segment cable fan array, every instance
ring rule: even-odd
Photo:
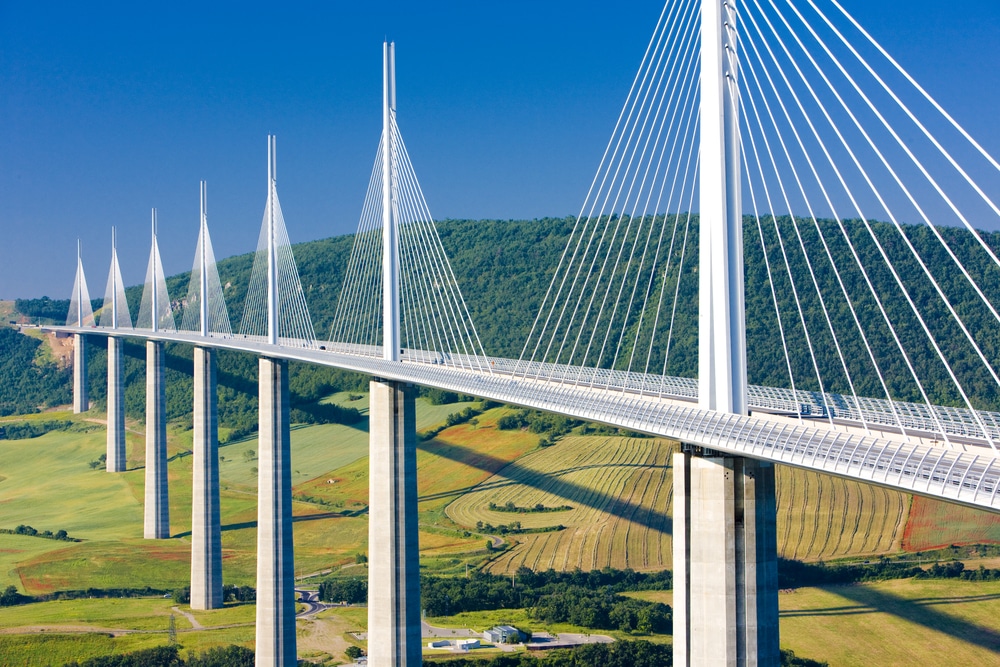
[[[992,444],[997,434],[991,418],[976,411],[1000,407],[998,308],[989,297],[1000,283],[995,236],[976,229],[997,224],[1000,211],[992,194],[1000,185],[1000,166],[836,0],[746,0],[739,4],[737,50],[727,54],[740,107],[748,365],[750,383],[787,389],[798,414],[832,419],[843,414],[897,426],[903,433],[917,412],[947,441],[940,405],[962,409],[976,436]],[[700,2],[677,0],[666,3],[516,367],[517,375],[595,386],[627,385],[662,394],[676,393],[676,376],[697,375],[697,263],[700,82]],[[757,385],[751,396],[769,394]]]
[[[90,327],[95,326],[95,320],[82,262],[80,242],[78,248],[77,265],[72,294],[70,300],[70,306],[66,322],[67,326]]]
[[[383,213],[383,150],[385,141],[389,141],[391,215],[395,221],[396,243],[399,254],[400,333],[405,360],[444,364],[455,367],[491,371],[490,366],[445,252],[392,111],[388,137],[382,136],[370,179],[355,240],[339,298],[331,331],[331,349],[350,353],[381,356],[382,327]]]
[[[644,390],[663,391],[662,375],[692,373],[697,361],[691,340],[697,337],[696,318],[687,317],[697,283],[691,269],[696,260],[697,217],[692,215],[697,196],[700,57],[700,1],[683,0],[665,5],[521,355],[515,373],[595,385],[605,384],[602,369],[615,369],[641,374]]]
[[[99,324],[102,328],[125,329],[132,329],[132,324],[117,254],[116,243],[116,231],[112,227],[112,258]]]
[[[745,206],[753,213],[745,235],[748,272],[757,271],[757,284],[768,283],[770,304],[748,293],[748,340],[765,331],[779,332],[781,355],[773,355],[766,369],[750,367],[751,378],[766,384],[781,382],[819,392],[827,419],[836,412],[826,395],[839,392],[858,408],[860,395],[885,399],[901,429],[906,431],[895,401],[913,401],[928,406],[938,404],[967,408],[983,438],[993,446],[995,437],[975,409],[996,409],[1000,402],[996,329],[1000,315],[990,295],[1000,280],[995,238],[976,229],[997,224],[1000,213],[992,195],[1000,185],[1000,166],[836,0],[746,0],[741,18],[740,87]],[[947,440],[946,429],[935,429]]]
[[[207,222],[207,184],[203,180],[200,185],[200,220],[199,233],[182,320],[181,329],[191,331],[198,331],[205,335],[231,336],[232,332],[229,316],[217,268],[215,255]]]
[[[140,307],[135,327],[141,329],[160,331],[177,331],[170,303],[156,235],[155,208],[153,215],[151,249]]]
[[[277,317],[277,339],[281,344],[311,347],[316,344],[316,335],[309,313],[278,198],[275,178],[269,177],[269,190],[242,319],[239,331],[241,335],[262,338],[266,338],[269,333],[269,303],[270,295],[269,277],[273,271]]]

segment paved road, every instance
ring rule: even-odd
[[[189,622],[192,626],[193,629],[203,629],[202,624],[196,619],[194,615],[188,612],[183,611],[177,606],[173,606],[171,609],[180,615],[184,616]]]
[[[295,590],[300,596],[299,600],[307,607],[296,615],[297,618],[302,618],[312,616],[328,608],[328,606],[320,601],[318,595],[318,591],[296,588]]]

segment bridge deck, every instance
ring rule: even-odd
[[[892,421],[884,424],[889,402],[862,398],[856,406],[851,398],[761,387],[751,389],[752,416],[722,414],[693,407],[697,388],[695,380],[619,372],[567,367],[518,367],[516,360],[475,358],[445,359],[434,353],[410,351],[405,362],[390,362],[379,358],[377,348],[327,349],[301,341],[283,340],[276,346],[255,338],[95,328],[45,327],[49,331],[158,340],[238,351],[344,369],[378,377],[469,394],[674,439],[716,451],[786,464],[993,511],[1000,512],[1000,459],[972,429],[972,417],[955,408],[935,408],[934,414],[922,405],[894,403],[892,409],[905,416],[906,439]],[[947,443],[929,439],[935,420],[949,436]],[[1000,421],[995,413],[979,413],[992,431]]]

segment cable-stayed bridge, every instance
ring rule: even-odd
[[[76,334],[75,410],[87,410],[84,335],[104,335],[109,345],[108,471],[125,470],[124,419],[121,397],[121,339],[147,340],[146,538],[167,537],[162,343],[175,342],[195,347],[195,517],[192,535],[192,606],[211,609],[221,603],[214,350],[233,349],[260,357],[260,435],[257,664],[295,664],[287,366],[289,359],[370,374],[372,381],[369,664],[416,664],[420,659],[413,385],[441,388],[676,439],[685,446],[675,459],[675,619],[675,656],[680,665],[778,664],[774,462],[796,466],[1000,512],[1000,343],[996,297],[1000,264],[994,238],[977,229],[997,224],[1000,165],[836,0],[669,0],[665,5],[519,358],[488,355],[442,245],[397,123],[394,48],[386,44],[382,134],[331,330],[316,335],[278,201],[275,139],[269,138],[265,211],[239,326],[232,326],[208,231],[206,187],[202,184],[200,229],[188,293],[178,313],[172,310],[156,242],[156,223],[139,316],[133,326],[115,253],[98,321],[95,317],[80,259],[65,332]],[[745,278],[753,273],[764,293],[747,293]]]

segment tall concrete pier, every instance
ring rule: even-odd
[[[73,410],[75,414],[83,413],[89,410],[89,401],[87,375],[87,361],[85,336],[81,334],[74,334]]]
[[[741,457],[705,456],[687,451],[674,455],[674,660],[679,667],[738,666],[777,666],[780,662],[778,639],[777,567],[774,468],[771,464]]]
[[[123,340],[115,337],[108,337],[108,344],[107,438],[106,468],[108,472],[122,472],[126,470],[125,417],[123,395]]]
[[[146,445],[145,470],[144,537],[148,539],[164,539],[170,537],[167,472],[167,456],[163,343],[155,341],[147,341],[146,346],[147,355],[146,382]]]
[[[215,352],[209,349],[194,347],[193,468],[191,586],[190,604],[193,609],[211,609],[223,607],[223,595],[217,424],[217,397]]]
[[[419,562],[417,522],[415,397],[413,385],[375,380],[370,383],[370,468],[368,645],[369,664],[399,667],[414,667],[421,665],[421,632]]]
[[[726,457],[694,448],[674,456],[674,663],[680,667],[714,667],[775,666],[779,665],[774,470],[770,465],[739,457]],[[701,43],[699,309],[699,408],[723,413],[748,415],[740,151],[738,14],[731,0],[701,0]]]
[[[421,632],[418,535],[417,528],[415,391],[412,385],[376,379],[370,383],[370,459],[368,647],[369,664],[396,667],[414,667],[421,664]],[[384,361],[398,362],[400,358],[400,285],[397,224],[394,201],[397,175],[392,127],[396,104],[394,43],[385,42],[383,49],[382,235],[383,342],[382,351]]]
[[[289,398],[287,361],[262,358],[259,363],[258,525],[257,544],[256,661],[258,667],[294,667],[297,662],[295,629],[294,564],[292,533]],[[371,665],[383,664],[372,660]]]

